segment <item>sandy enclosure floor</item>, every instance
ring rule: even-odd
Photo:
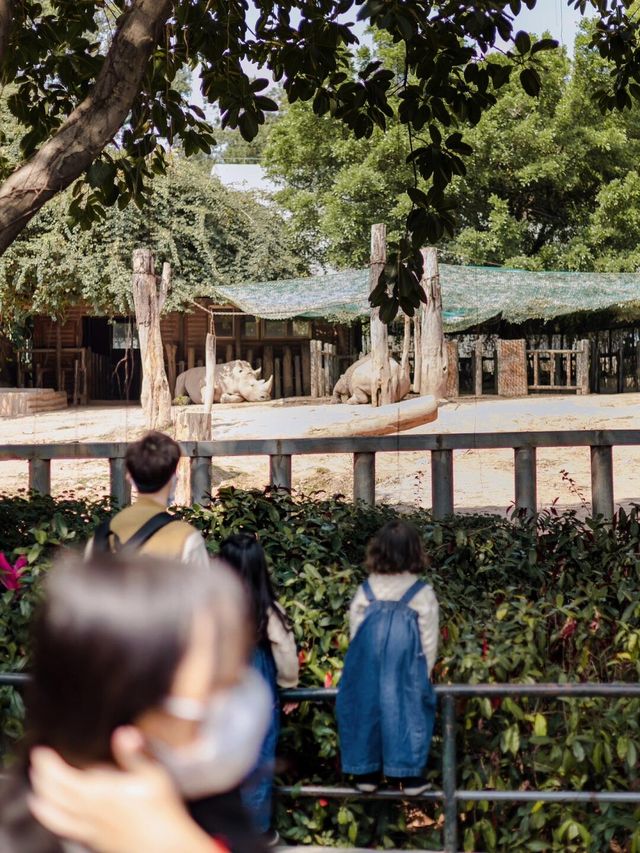
[[[437,422],[409,431],[414,433],[491,432],[526,430],[632,428],[640,424],[640,394],[604,396],[531,397],[515,400],[493,399],[459,401],[441,406]],[[0,444],[133,440],[143,432],[143,419],[140,407],[98,406],[0,421]],[[330,418],[333,408],[328,405],[284,405],[280,402],[214,407],[213,438],[257,438],[298,435]],[[454,455],[456,507],[460,509],[505,512],[513,501],[513,452],[505,451],[457,451]],[[538,450],[538,495],[541,508],[557,500],[559,505],[577,507],[590,502],[589,448]],[[377,456],[377,500],[398,504],[431,506],[429,453],[382,453]],[[293,457],[293,484],[300,491],[352,494],[352,460],[348,455]],[[56,495],[70,488],[79,494],[106,494],[108,490],[108,462],[90,461],[52,463],[52,489]],[[264,486],[269,478],[267,457],[227,457],[216,460],[213,473],[215,485]],[[615,501],[625,505],[640,500],[640,448],[614,448]],[[27,462],[0,462],[0,492],[15,492],[27,485]]]

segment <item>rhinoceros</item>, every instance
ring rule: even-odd
[[[332,403],[363,404],[370,402],[371,398],[371,355],[369,354],[360,359],[349,367],[345,373],[341,376],[334,387]],[[408,376],[402,374],[399,363],[395,359],[390,358],[392,402],[400,402],[410,391],[410,380]]]
[[[235,403],[247,401],[264,401],[270,399],[273,380],[273,376],[266,380],[259,378],[261,369],[253,370],[249,362],[240,360],[236,360],[215,366],[215,382],[214,401],[224,403]],[[179,374],[176,379],[175,398],[188,396],[194,404],[202,404],[206,367],[194,367]]]

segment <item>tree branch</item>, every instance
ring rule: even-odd
[[[1,255],[35,214],[48,200],[67,187],[86,170],[122,126],[138,93],[148,61],[159,39],[172,7],[171,0],[133,0],[131,7],[116,31],[93,89],[76,108],[54,136],[44,144],[28,163],[18,168],[0,187],[0,253]],[[1,9],[9,0],[0,0]]]
[[[12,13],[10,0],[0,0],[0,66],[3,62],[9,37],[9,33],[12,21]]]

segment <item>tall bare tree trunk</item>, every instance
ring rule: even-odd
[[[210,414],[214,400],[215,386],[216,343],[215,325],[211,316],[210,331],[206,334],[205,353],[205,386],[203,390],[203,401],[205,414]]]
[[[379,319],[379,307],[372,308],[370,318],[371,350],[372,355],[371,364],[372,375],[371,390],[371,404],[375,407],[393,402],[392,395],[387,325]],[[371,250],[369,284],[370,292],[374,290],[386,262],[386,226],[382,224],[374,224],[371,229]]]
[[[433,246],[422,250],[424,265],[424,271],[421,283],[427,297],[426,305],[422,302],[420,307],[421,321],[421,348],[420,395],[433,395],[437,401],[445,397],[448,366],[446,346],[443,330],[442,302],[437,255],[437,251]]]
[[[422,303],[414,315],[414,375],[412,389],[415,393],[420,394],[420,387],[422,364]]]
[[[400,370],[401,368],[401,374],[410,380],[409,357],[411,338],[411,317],[404,315],[403,347],[402,352]]]
[[[153,256],[149,249],[136,249],[133,253],[133,296],[139,340],[142,366],[142,377],[141,400],[148,429],[163,429],[171,423],[171,396],[165,370],[160,325],[160,313],[169,284],[169,266],[165,265],[159,290],[154,270]]]

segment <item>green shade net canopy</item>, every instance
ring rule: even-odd
[[[499,268],[462,266],[441,264],[439,268],[443,303],[443,319],[446,332],[464,331],[498,317],[515,325],[530,319],[550,320],[559,316],[625,306],[640,318],[640,273],[537,272]],[[324,275],[295,279],[238,284],[216,287],[216,294],[248,314],[268,319],[302,318],[349,322],[369,314],[368,291],[370,274],[366,270],[345,270]]]

